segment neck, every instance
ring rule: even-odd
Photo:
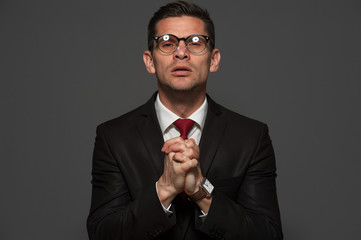
[[[193,93],[189,91],[175,91],[177,92],[172,91],[171,93],[166,93],[160,90],[159,91],[159,96],[160,100],[164,106],[177,115],[182,118],[187,118],[199,108],[203,104],[205,97],[206,93],[205,91],[201,93],[197,92],[198,93]]]

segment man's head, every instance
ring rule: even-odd
[[[214,34],[213,24],[207,12],[196,5],[186,2],[181,1],[168,4],[155,13],[149,24],[149,36],[151,44],[151,50],[145,51],[143,55],[143,59],[148,72],[152,74],[156,74],[158,81],[158,88],[160,96],[169,96],[178,93],[183,93],[192,94],[198,96],[205,96],[208,73],[217,71],[220,59],[220,55],[219,50],[214,48],[214,42],[210,40]]]
[[[204,22],[207,34],[210,38],[210,48],[212,51],[215,47],[215,34],[214,25],[207,11],[196,5],[192,3],[184,1],[175,1],[177,2],[172,2],[165,5],[161,7],[158,11],[154,13],[153,17],[150,20],[148,26],[148,47],[149,51],[153,51],[154,46],[154,42],[153,40],[156,34],[157,30],[156,28],[159,21],[166,18],[173,17],[189,16],[201,19]]]

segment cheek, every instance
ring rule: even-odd
[[[155,72],[156,75],[158,80],[162,82],[163,82],[165,78],[166,80],[166,74],[165,69],[166,71],[164,64],[163,64],[160,62],[154,62],[154,66]]]
[[[199,69],[202,73],[202,74],[206,73],[206,75],[209,71],[211,66],[211,56],[208,54],[201,57],[203,58],[201,60],[200,58],[198,63]]]
[[[163,74],[164,71],[166,70],[167,66],[165,62],[164,61],[160,61],[154,60],[154,66],[157,72]]]
[[[208,62],[205,62],[203,63],[201,68],[200,69],[200,74],[203,76],[208,76],[208,74],[210,70],[210,62],[206,61]]]

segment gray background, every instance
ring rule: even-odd
[[[90,183],[91,159],[96,125],[128,111],[145,102],[156,89],[156,79],[147,73],[142,61],[142,53],[146,46],[146,25],[153,12],[167,1],[52,1],[0,0],[0,102],[1,106],[0,185],[0,240],[25,239],[87,239],[85,223],[90,203],[91,188]],[[361,60],[361,1],[353,1],[269,1],[207,1],[194,1],[208,9],[216,24],[217,46],[221,49],[222,57],[220,70],[210,76],[208,92],[219,103],[240,113],[267,123],[276,150],[278,169],[278,192],[285,239],[295,240],[328,239],[361,239],[360,149],[361,129],[360,98]]]

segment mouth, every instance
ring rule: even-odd
[[[178,66],[173,67],[171,70],[172,73],[177,76],[184,76],[188,75],[192,72],[191,68],[187,67],[189,66],[182,65],[178,65]]]
[[[180,66],[176,66],[171,69],[172,72],[185,71],[191,72],[191,70],[188,66],[178,65]]]

